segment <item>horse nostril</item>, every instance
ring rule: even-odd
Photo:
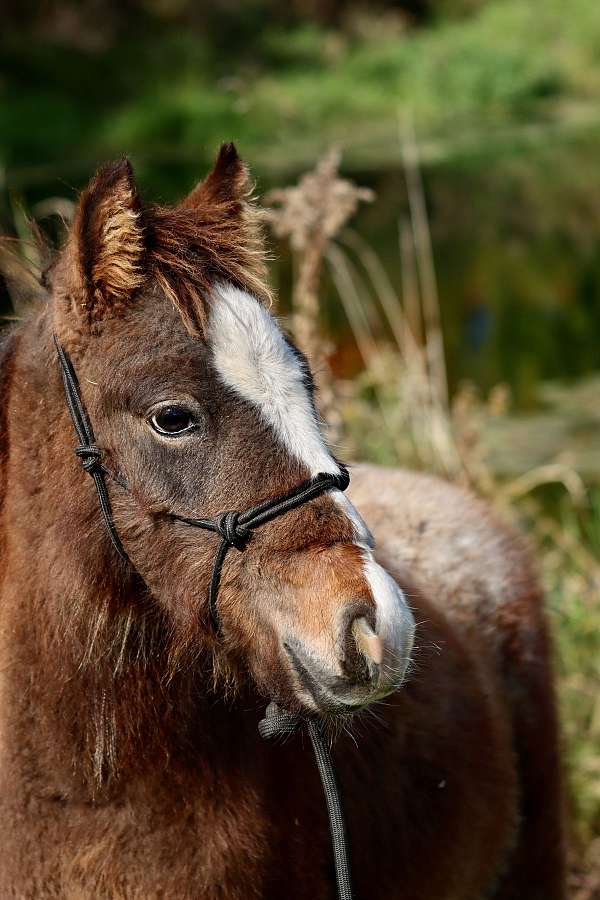
[[[346,627],[343,651],[342,667],[345,675],[355,682],[369,682],[376,680],[383,657],[383,642],[373,629],[367,618],[364,614],[359,615],[355,614],[348,623]]]
[[[353,620],[351,630],[356,644],[360,651],[373,663],[379,667],[383,659],[383,653],[384,647],[382,639],[373,630],[364,615]]]

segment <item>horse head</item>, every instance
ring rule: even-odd
[[[109,544],[90,484],[61,496],[60,503],[70,505],[71,534],[85,535],[84,569],[96,552],[115,579],[142,581],[148,600],[166,624],[165,652],[173,666],[209,658],[214,671],[236,686],[249,676],[260,692],[293,710],[304,709],[321,714],[347,713],[395,690],[405,677],[415,626],[402,590],[374,559],[371,534],[346,496],[336,487],[245,534],[234,531],[219,579],[217,629],[209,616],[207,594],[220,537],[185,521],[238,512],[279,496],[320,475],[342,476],[344,471],[323,440],[315,407],[313,383],[308,363],[270,313],[258,214],[249,196],[247,171],[232,145],[223,146],[213,170],[177,207],[165,208],[143,204],[127,160],[103,168],[83,192],[67,243],[46,277],[50,296],[46,341],[54,334],[74,363],[81,396],[102,455],[115,526],[129,561],[120,561]],[[73,431],[63,405],[54,435],[73,450]],[[79,485],[85,479],[73,456],[68,483]],[[59,386],[57,369],[48,376]]]

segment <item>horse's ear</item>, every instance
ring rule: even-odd
[[[223,214],[231,216],[238,216],[242,213],[244,204],[248,201],[251,185],[247,167],[238,154],[236,147],[233,143],[225,143],[221,147],[213,169],[205,179],[198,184],[180,204],[183,209],[201,209],[205,207],[213,209],[221,207]]]
[[[78,292],[84,312],[90,319],[97,320],[111,307],[122,305],[143,282],[144,233],[140,219],[141,204],[130,163],[124,159],[101,168],[81,195],[71,231],[68,249],[73,257],[71,261],[81,288]]]
[[[207,259],[212,280],[225,280],[241,286],[269,305],[273,302],[267,282],[261,210],[252,198],[252,185],[246,165],[239,156],[233,143],[222,144],[213,169],[178,206],[176,212],[184,213],[183,219],[193,221],[196,237]]]

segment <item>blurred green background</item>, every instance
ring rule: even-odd
[[[344,442],[355,456],[432,468],[472,485],[528,530],[538,549],[555,629],[570,809],[571,896],[576,900],[600,897],[600,111],[600,6],[596,0],[394,0],[354,4],[331,0],[270,0],[193,2],[189,0],[3,0],[0,36],[0,232],[22,238],[27,235],[26,215],[41,220],[52,238],[61,232],[56,217],[101,162],[126,154],[132,159],[144,196],[155,201],[172,202],[206,172],[221,141],[235,140],[253,172],[259,195],[295,181],[334,145],[342,151],[342,176],[374,191],[374,202],[361,204],[348,239],[367,241],[394,292],[406,290],[406,260],[399,247],[403,230],[414,228],[405,156],[407,128],[415,135],[437,283],[450,403],[439,405],[410,387],[411,367],[391,346],[393,327],[367,305],[357,277],[347,287],[365,306],[357,329],[329,268],[324,267],[318,310],[321,334],[336,350],[328,354],[345,422]],[[284,312],[289,311],[296,261],[283,240],[274,241],[273,276]],[[0,274],[0,309],[10,311],[11,285]],[[377,359],[360,349],[369,337]]]
[[[471,376],[486,389],[501,380],[510,384],[519,407],[539,404],[537,386],[540,379],[576,378],[598,367],[600,258],[600,9],[596,0],[528,0],[422,0],[354,6],[333,0],[191,2],[187,0],[5,2],[0,40],[0,213],[4,230],[11,227],[11,204],[23,202],[28,209],[37,201],[81,187],[98,162],[128,153],[147,196],[168,202],[190,186],[208,166],[220,141],[234,139],[251,166],[260,192],[293,179],[334,143],[343,148],[343,167],[357,182],[374,187],[380,201],[363,211],[357,225],[383,257],[392,276],[398,278],[397,223],[405,202],[400,162],[399,115],[409,110],[421,147],[438,276],[443,296],[442,312],[451,385]]]

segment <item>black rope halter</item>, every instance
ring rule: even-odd
[[[111,506],[105,479],[107,474],[117,480],[102,463],[102,452],[95,442],[95,436],[80,395],[78,380],[69,356],[54,335],[54,341],[58,356],[67,406],[80,444],[74,451],[80,460],[84,470],[93,478],[105,527],[112,544],[123,561],[130,560],[121,542],[113,520]]]
[[[260,503],[242,512],[228,511],[211,518],[193,518],[171,513],[172,519],[219,534],[221,541],[215,555],[208,591],[208,604],[210,616],[216,631],[221,632],[217,603],[222,568],[228,550],[232,547],[242,551],[256,528],[302,505],[332,489],[345,490],[349,483],[349,474],[343,466],[338,473],[320,473],[285,493]],[[308,730],[326,798],[334,855],[339,900],[352,900],[352,894],[345,828],[340,795],[336,784],[331,756],[319,722],[316,718],[289,714],[271,703],[267,709],[265,718],[259,723],[259,733],[264,740],[278,736],[291,734],[303,726]],[[79,443],[75,450],[83,468],[93,479],[104,524],[112,545],[122,560],[133,564],[124,548],[114,523],[106,480],[107,476],[124,487],[123,482],[102,463],[103,452],[96,444],[94,432],[81,397],[78,380],[69,355],[54,335],[67,406]]]

